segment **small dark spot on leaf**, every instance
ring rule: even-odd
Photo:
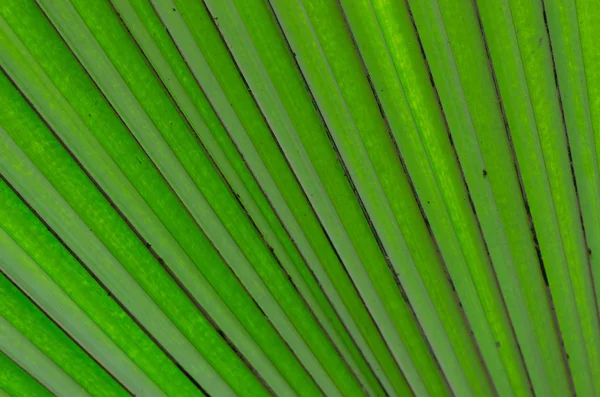
[[[483,168],[482,173],[483,177],[486,177],[487,175],[487,171],[484,169]]]
[[[589,247],[588,249],[588,253],[591,257],[592,253],[592,251]]]
[[[176,12],[176,9],[175,8],[171,9],[174,11],[172,12]]]
[[[500,348],[501,345],[500,342],[496,341],[496,347],[499,348]]]

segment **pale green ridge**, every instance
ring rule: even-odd
[[[280,134],[282,130],[281,128],[281,124],[279,124],[279,125],[273,128],[273,130],[276,134]],[[389,339],[390,338],[397,338],[397,334],[395,334],[395,331],[393,331],[388,334]],[[369,279],[361,278],[360,280],[363,284],[364,286],[364,282],[367,281],[367,283]],[[272,114],[267,113],[266,115],[268,120],[271,122],[272,120],[270,119],[271,115]],[[190,14],[188,9],[188,11],[182,12],[183,15],[187,15]],[[317,195],[314,196],[309,193],[309,197],[312,199],[316,197]],[[289,135],[285,137],[287,138],[288,137],[292,139],[294,139],[293,135]],[[280,115],[272,115],[276,118],[281,117]],[[317,199],[321,199],[323,197],[320,195],[318,195]],[[202,37],[200,36],[196,36],[196,39],[198,40]],[[297,146],[295,147],[299,147],[297,145],[298,141],[295,141],[297,142],[293,144]],[[361,265],[360,270],[362,270],[364,273],[364,267],[363,269]],[[355,278],[355,280],[358,284],[359,281],[357,279],[359,278]],[[396,288],[395,284],[393,288],[397,291],[397,286]],[[286,152],[286,147],[283,147],[284,152]],[[260,90],[254,90],[257,92],[263,92]],[[310,169],[306,170],[310,173],[311,173],[311,170]],[[260,104],[261,101],[261,98],[258,98]],[[385,264],[386,271],[388,271],[387,267]],[[250,81],[251,84],[253,84],[253,81]],[[298,78],[296,77],[294,77],[294,80]],[[320,182],[318,186],[317,184],[317,189],[320,184]],[[248,78],[249,75],[245,76]],[[328,145],[324,147],[327,148]],[[285,128],[289,128],[287,127],[282,127]],[[278,135],[278,140],[279,138],[279,136]],[[173,31],[173,29],[170,30]],[[289,56],[289,55],[290,54],[286,55]],[[288,126],[290,125],[288,124],[287,124]],[[244,68],[243,66],[242,69]],[[314,173],[313,176],[314,178]],[[360,291],[360,286],[359,289]],[[279,104],[278,106],[280,106]],[[279,120],[281,120],[280,118]],[[296,137],[295,139],[297,139]],[[287,152],[286,154],[288,154]],[[296,172],[298,172],[297,170]],[[379,321],[381,321],[380,319]],[[268,110],[268,107],[267,108]],[[312,114],[312,111],[311,112]],[[281,144],[281,141],[280,142]],[[335,223],[335,220],[334,221]],[[378,251],[378,248],[377,249]],[[384,333],[385,335],[385,332]]]
[[[209,277],[213,285],[225,299],[255,338],[260,338],[262,347],[273,357],[292,360],[290,371],[295,371],[306,386],[306,377],[302,377],[303,371],[301,367],[295,366],[286,347],[234,277],[177,198],[155,170],[144,153],[107,106],[100,107],[100,102],[89,93],[84,97],[72,96],[78,87],[89,92],[90,82],[79,80],[76,86],[73,78],[68,80],[57,80],[58,85],[78,111],[79,116],[94,133],[142,195],[142,199],[116,167],[92,138],[85,139],[67,131],[81,131],[87,128],[78,122],[72,129],[59,129],[64,138],[89,166],[90,171],[117,203],[140,232],[180,278],[196,298],[235,343],[241,346],[250,359],[265,362],[261,351],[249,337],[195,268],[196,265]],[[60,69],[52,57],[47,56],[42,49],[36,48],[37,57],[48,70],[53,72]],[[169,234],[148,207],[144,200],[148,203],[173,235]],[[90,162],[93,158],[92,153],[102,158],[101,162]],[[194,259],[195,265],[186,257],[186,253]],[[70,65],[75,77],[76,60],[74,65]],[[111,126],[110,131],[105,130],[108,121]],[[178,243],[186,250],[184,254]],[[266,367],[269,372],[268,361]]]
[[[1,351],[0,352],[0,390],[10,397],[51,397],[52,393],[43,386],[35,379],[21,368]]]
[[[247,41],[243,44],[233,42],[229,45],[235,45],[235,49],[234,53],[239,55],[238,61],[244,74],[262,109],[274,132],[277,136],[281,143],[281,136],[285,135],[294,134],[292,131],[295,127],[290,117],[286,112],[285,105],[290,106],[288,96],[278,94],[273,84],[277,84],[277,89],[283,89],[281,82],[281,76],[269,75],[269,72],[261,68],[263,61],[265,66],[275,64],[267,61],[260,60],[256,49],[249,45]],[[384,300],[392,305],[405,304],[402,299],[393,278],[389,272],[388,275],[380,278],[385,283],[389,282],[387,292],[397,294],[397,298],[392,300]],[[376,251],[382,260],[379,264],[379,271],[390,272],[377,246]],[[392,352],[399,353],[407,357],[405,353],[400,353],[400,349],[404,349],[400,340],[396,339],[395,344],[392,345]],[[385,338],[398,338],[399,335],[393,331],[387,334],[386,331],[382,331]],[[269,53],[269,48],[263,50],[262,56],[271,57],[274,55]],[[286,64],[288,63],[290,54],[284,47],[285,55]],[[290,81],[298,81],[298,75],[292,75]],[[283,150],[288,156],[289,144],[287,149],[282,143]],[[306,119],[306,114],[314,114],[312,109],[308,111],[311,113],[306,113],[302,116]],[[293,73],[297,73],[293,66],[289,70]],[[272,69],[280,72],[282,67]],[[406,310],[403,315],[411,316]],[[403,362],[410,365],[404,357]],[[290,73],[286,69],[283,75]],[[294,113],[294,122],[297,122],[296,116]],[[290,79],[288,75],[287,83],[289,84]],[[235,38],[245,38],[239,35]],[[282,103],[281,101],[287,101],[287,104]],[[318,133],[324,133],[320,131],[314,131]],[[274,10],[277,12],[277,5]],[[284,134],[284,130],[289,132]],[[417,338],[421,339],[420,334]],[[357,276],[354,281],[357,282]],[[298,148],[297,143],[294,144]],[[326,143],[326,147],[330,145]],[[297,129],[298,133],[301,130]],[[315,121],[318,121],[318,117]]]
[[[591,119],[597,161],[600,168],[600,50],[598,46],[597,40],[600,35],[600,8],[595,0],[576,0],[575,5],[578,24],[579,36],[585,74],[587,93],[587,97]],[[598,233],[598,228],[592,225],[590,230],[586,229],[587,242],[591,252],[589,253],[596,294],[596,301],[600,303],[600,288],[596,287],[600,284],[600,255],[595,255],[592,253],[600,251],[600,243]],[[596,209],[598,205],[597,200],[595,200]]]
[[[548,0],[544,3],[547,17],[553,55],[564,118],[572,159],[577,189],[577,197],[585,231],[585,240],[582,231],[582,225],[575,212],[569,225],[573,230],[573,240],[566,246],[570,279],[573,288],[582,330],[583,342],[581,346],[587,353],[587,360],[589,375],[593,388],[575,390],[580,394],[600,394],[600,321],[590,266],[590,258],[587,249],[600,250],[600,191],[600,174],[591,111],[589,103],[585,67],[582,51],[577,7],[575,0]],[[576,379],[587,372],[573,369],[572,374]],[[600,263],[594,260],[594,268]],[[582,360],[578,364],[584,365]]]
[[[426,72],[406,8],[386,9],[384,2],[342,2],[345,13],[390,127],[408,170],[415,188],[446,262],[454,266],[461,264],[468,278],[468,273],[461,245],[466,249],[477,243],[480,233],[471,210],[458,165],[448,140],[439,108],[433,96]],[[418,219],[411,219],[406,216],[407,211],[397,211],[397,216],[407,235],[412,237],[408,242],[417,259],[418,266],[445,326],[445,332],[451,337],[452,345],[461,362],[460,368],[469,379],[469,385],[455,381],[460,379],[457,374],[446,373],[450,384],[458,396],[473,393],[477,395],[492,393],[486,374],[457,304],[451,305],[454,298],[450,286],[444,283],[445,274],[442,266],[431,266],[439,261],[435,254],[435,246],[425,244],[427,231],[417,232]],[[410,87],[410,103],[402,86]]]
[[[387,258],[392,265],[411,303],[435,354],[443,369],[451,374],[449,380],[458,389],[465,390],[464,377],[432,301],[415,265],[416,253],[410,250],[405,239],[427,244],[429,235],[399,160],[364,73],[360,59],[356,57],[353,44],[347,35],[343,16],[337,11],[335,6],[318,2],[305,2],[295,13],[306,12],[309,19],[305,28],[293,31],[304,33],[299,41],[307,44],[302,46],[296,42],[290,42],[332,136],[383,244]],[[446,388],[440,378],[436,378],[435,364],[419,343],[420,336],[411,335],[406,328],[396,322],[396,327],[410,346],[410,357],[420,371],[424,383],[431,394],[438,395]],[[416,378],[407,375],[408,379],[417,394],[423,393]],[[307,35],[313,29],[314,38]],[[397,198],[392,201],[387,198],[393,196]],[[340,58],[341,53],[348,55]]]
[[[123,1],[115,1],[115,6],[119,9],[129,28],[168,89],[215,162],[264,237],[266,242],[270,245],[282,265],[291,277],[299,291],[329,336],[347,358],[346,343],[352,347],[353,343],[347,334],[333,309],[285,230],[239,154],[220,125],[219,137],[229,156],[223,150],[202,118],[196,107],[210,106],[199,87],[193,84],[187,84],[188,89],[197,99],[195,105],[164,57],[139,18],[132,5]],[[170,59],[177,57],[177,66],[186,68],[184,60],[176,53],[176,48],[170,48]],[[335,298],[339,300],[337,293],[333,292]],[[326,279],[327,284],[331,286],[331,281]],[[345,344],[341,342],[341,338],[345,338]],[[228,157],[233,158],[230,164]]]
[[[38,304],[45,311],[47,315],[68,332],[70,336],[92,357],[132,392],[139,395],[156,396],[166,396],[97,326],[38,266],[10,237],[4,229],[0,229],[0,254],[3,259],[2,268],[5,274],[20,288],[28,293],[32,300]]]
[[[560,207],[568,204],[572,209],[575,202],[567,155],[567,147],[562,124],[543,14],[542,5],[538,2],[506,1],[500,6],[492,6],[482,1],[479,8],[484,21],[484,26],[516,154],[521,165],[520,170],[529,203],[553,297],[566,349],[572,357],[579,357],[571,364],[585,362],[584,351],[579,348],[581,331],[572,289],[566,268],[568,261],[563,251],[570,243],[565,241],[559,229],[564,227],[560,220],[566,212]],[[534,371],[530,364],[534,359],[529,357],[528,351],[534,345],[522,343],[522,347],[536,393],[546,395],[562,395],[571,393],[558,342],[542,344],[540,354],[547,356],[545,360],[537,360],[538,365],[545,362],[545,367]],[[572,368],[581,377],[585,377],[586,370]],[[547,322],[552,321],[549,313]],[[571,202],[564,202],[566,196]],[[533,313],[539,315],[539,311]]]
[[[66,374],[63,370],[26,338],[2,316],[0,316],[0,351],[24,369],[34,377],[52,393],[57,394],[78,397],[90,396],[81,386]],[[6,283],[11,283],[2,275],[0,275],[0,285],[2,289],[3,300],[7,299],[5,288]]]
[[[289,280],[236,200],[234,195],[222,182],[218,175],[210,172],[215,167],[200,147],[175,108],[164,95],[148,95],[154,78],[149,76],[144,77],[145,71],[132,62],[119,62],[113,58],[113,64],[121,69],[121,73],[155,125],[157,130],[144,129],[145,134],[156,132],[148,141],[142,142],[165,177],[171,184],[194,217],[230,265],[235,267],[244,283],[258,292],[253,295],[260,304],[270,306],[272,320],[282,324],[288,338],[294,338],[299,344],[302,337],[311,349],[299,349],[298,354],[304,354],[310,364],[310,370],[319,383],[325,384],[330,381],[319,368],[319,364],[329,368],[329,375],[338,380],[339,385],[345,385],[354,380],[345,365]],[[118,39],[119,29],[106,29],[113,20],[104,18],[102,23],[91,23],[89,19],[100,18],[103,13],[107,16],[110,9],[91,11],[91,7],[78,7],[78,12],[84,12],[89,27],[96,29],[96,38],[101,44],[107,41],[129,46],[131,42]],[[112,57],[134,57],[139,55],[131,50],[104,47]],[[319,362],[310,356],[310,351],[319,358]],[[54,13],[53,18],[62,17],[62,13]]]
[[[257,145],[267,166],[279,185],[283,186],[280,190],[287,200],[294,200],[295,204],[290,207],[304,227],[310,227],[312,231],[308,236],[314,245],[322,233],[320,226],[310,222],[313,216],[310,209],[305,210],[305,198],[298,190],[293,176],[289,176],[287,165],[279,154],[279,149],[272,139],[269,131],[264,128],[262,117],[253,104],[246,88],[240,80],[236,70],[229,62],[227,50],[215,40],[208,40],[219,36],[213,33],[212,21],[206,19],[195,4],[193,11],[198,11],[190,26],[194,27],[195,39],[190,34],[181,18],[191,12],[189,8],[178,7],[185,12],[171,12],[171,8],[160,2],[159,14],[162,10],[161,17],[183,53],[195,76],[204,88],[236,142],[241,148],[246,160],[253,166],[253,170],[261,184],[270,183],[268,174],[262,167],[252,144]],[[330,266],[328,270],[336,275],[333,279],[339,282],[347,280],[347,275],[340,267],[331,269],[331,262],[338,260],[330,255],[324,263]],[[378,355],[389,361],[389,354],[381,344],[376,344]],[[321,243],[317,254],[323,255],[332,251]],[[230,104],[218,84],[229,94],[237,99]],[[211,63],[219,82],[215,82],[211,71],[208,67],[207,61]],[[209,57],[205,60],[196,46],[201,46]],[[360,321],[359,325],[364,331],[371,321]],[[378,335],[378,331],[365,333],[371,340]],[[253,142],[248,142],[243,128],[247,128]],[[388,372],[393,370],[393,364],[385,367]],[[346,291],[346,299],[356,299],[348,296]],[[199,34],[201,25],[203,34]],[[264,190],[273,192],[273,188]],[[190,8],[193,4],[185,4]],[[357,309],[351,314],[357,314]],[[243,121],[244,125],[239,124]]]
[[[7,184],[0,180],[0,225],[11,237],[39,266],[127,355],[133,361],[168,395],[172,396],[182,392],[190,396],[202,394],[190,381],[138,326],[77,261],[28,208],[10,188]]]
[[[600,390],[600,204],[600,49],[600,9],[594,0],[8,0],[0,5],[0,396],[303,396],[593,396]]]
[[[142,145],[146,146],[150,145],[149,154],[156,159],[166,158],[167,164],[171,164],[171,169],[176,171],[165,171],[161,166],[161,162],[157,162],[158,167],[163,169],[168,181],[175,177],[188,175],[181,169],[177,168],[182,166],[174,158],[169,149],[160,143],[160,136],[141,108],[134,107],[135,99],[128,92],[124,82],[118,76],[106,57],[104,59],[100,47],[94,47],[93,39],[87,37],[88,42],[92,45],[82,47],[90,50],[81,56],[95,56],[94,61],[90,70],[95,73],[101,73],[97,78],[98,84],[104,88],[108,87],[103,82],[112,81],[111,86],[120,92],[124,100],[113,101],[114,106],[122,113],[125,122],[136,136]],[[196,288],[193,282],[189,288],[196,291],[193,295],[206,302],[203,306],[207,308],[210,312],[214,313],[217,320],[225,319],[227,325],[224,329],[229,334],[229,329],[233,334],[234,342],[263,376],[268,379],[279,392],[286,393],[290,392],[286,383],[282,381],[281,376],[261,350],[248,336],[245,332],[240,330],[236,331],[234,327],[239,327],[235,318],[227,318],[220,314],[225,308],[218,308],[212,303],[203,298],[203,293]],[[179,179],[175,186],[184,199],[184,203],[194,202],[194,195],[190,200],[190,194],[194,194],[189,181]],[[205,222],[208,215],[207,210],[201,210],[204,214],[199,216],[192,210],[198,222]],[[76,20],[62,26],[77,26]],[[182,280],[190,280],[189,271],[187,275],[183,275]],[[122,187],[114,186],[113,192],[117,193]],[[85,36],[77,35],[78,40],[86,40]],[[183,193],[176,187],[184,184]],[[61,15],[66,18],[69,14],[64,11]],[[208,288],[206,281],[202,281],[205,285],[204,289]],[[75,14],[71,14],[71,18],[77,18]],[[80,27],[80,31],[85,31],[85,27]],[[140,231],[149,229],[140,227]],[[191,208],[198,208],[197,204]],[[70,12],[76,12],[72,8]],[[195,274],[193,278],[199,278]]]
[[[532,238],[527,225],[527,220],[519,185],[493,80],[475,9],[470,3],[433,2],[411,2],[411,7],[440,98],[477,215],[484,234],[493,264],[502,278],[509,248],[521,277],[534,259],[531,248]],[[478,289],[492,335],[479,334],[472,322],[476,338],[487,338],[485,342],[481,341],[482,353],[496,387],[500,395],[531,395],[531,387],[506,312],[500,307],[502,298],[494,287],[493,275],[486,269],[481,269],[492,286],[487,292],[478,283]],[[543,290],[539,273],[532,272],[537,284],[538,291]],[[518,257],[519,253],[529,251],[529,258],[523,262]],[[502,279],[505,295],[512,294]],[[490,346],[497,341],[497,352]],[[510,301],[513,314],[515,309],[514,301]],[[529,305],[536,301],[529,295]],[[457,284],[457,293],[462,289]],[[473,267],[472,272],[480,272]]]
[[[234,395],[229,387],[147,294],[116,258],[50,183],[31,162],[8,136],[6,132],[2,132],[0,151],[5,154],[0,161],[0,170],[11,184],[30,204],[71,249],[132,313],[138,319],[193,377],[203,384],[207,390],[215,390],[224,395]],[[90,221],[101,218],[105,222],[110,219],[110,211],[101,205],[104,197],[98,196],[92,207],[79,208],[84,216]],[[148,271],[152,269],[146,265],[143,272],[134,273],[141,278],[147,288],[157,284],[157,278],[150,278]],[[130,249],[125,246],[127,254],[117,251],[119,258],[143,258],[143,251]],[[90,183],[78,168],[69,168],[82,174],[76,179],[65,179],[79,188]],[[113,234],[120,230],[112,227],[110,239],[105,239],[109,244],[118,242],[121,246],[127,240]],[[71,205],[78,204],[75,200],[71,200]],[[51,168],[56,172],[58,164]],[[165,289],[160,287],[161,292],[165,294]],[[68,185],[59,187],[63,190]],[[214,348],[214,353],[221,353]]]
[[[286,232],[278,221],[277,216],[269,206],[256,183],[251,179],[251,187],[258,197],[256,202],[265,203],[261,206],[269,219],[276,223],[273,229],[262,214],[240,179],[226,159],[211,132],[206,126],[176,77],[157,47],[152,41],[131,5],[121,1],[115,2],[128,26],[155,67],[176,101],[188,117],[192,126],[203,142],[244,206],[256,223],[258,228],[271,246],[285,269],[290,275],[299,291],[313,311],[319,321],[338,348],[343,348],[342,353],[347,350],[340,340],[339,334],[345,336],[346,342],[352,346],[353,342],[348,337],[345,330],[308,269],[295,249],[291,240],[287,236],[282,243],[287,244],[287,252],[274,234],[274,230],[279,230],[279,237]],[[181,69],[186,67],[183,60],[177,52],[172,43],[167,43],[165,51],[174,65]],[[187,84],[188,90],[206,102],[203,94],[198,87],[192,84]],[[236,168],[246,167],[238,153],[232,153],[238,157],[233,160],[243,163]],[[227,138],[226,131],[220,131],[221,141]],[[166,35],[163,29],[155,29],[156,34]],[[145,2],[136,2],[138,7],[142,7]],[[152,13],[156,23],[161,23]],[[326,308],[327,315],[323,312],[322,307]],[[335,330],[332,326],[333,321],[336,325]],[[246,180],[253,177],[248,174]],[[326,278],[327,284],[332,283]],[[225,141],[231,146],[231,141]],[[290,257],[294,258],[293,264]],[[286,207],[287,213],[290,209]]]

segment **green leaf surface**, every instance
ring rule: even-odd
[[[600,389],[600,198],[600,7],[592,0],[4,0],[0,10],[0,395],[275,396],[594,396]]]

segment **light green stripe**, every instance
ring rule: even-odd
[[[292,246],[292,252],[288,255],[283,245],[288,241],[288,246],[294,243],[287,236],[275,235],[276,230],[285,231],[278,222],[273,228],[261,212],[257,203],[243,184],[239,176],[231,166],[217,142],[207,127],[174,73],[156,45],[151,39],[148,32],[130,4],[125,1],[114,1],[135,37],[180,106],[201,138],[213,158],[230,184],[239,196],[242,203],[257,224],[258,228],[273,248],[280,261],[319,320],[338,348],[341,348],[344,354],[347,350],[338,335],[338,331],[346,332],[343,328],[319,287],[315,282],[309,270],[303,262],[297,251]],[[343,305],[319,262],[317,262],[317,277],[328,294],[338,300],[336,307],[340,307],[347,316],[347,310]],[[281,214],[281,209],[288,218],[291,214],[290,210],[282,199],[280,191],[276,189],[269,197],[275,196],[278,206],[271,200],[276,211]],[[295,237],[298,236],[306,248],[306,237],[302,234],[291,234]],[[311,260],[315,260],[315,253],[308,247]],[[191,91],[198,88],[192,84],[188,84],[186,88]],[[175,56],[181,62],[184,62],[178,55],[170,54],[171,62]],[[271,219],[277,215],[269,209]],[[296,231],[299,226],[293,220]],[[263,201],[268,205],[263,197],[257,198]],[[273,183],[269,175],[271,187]],[[282,243],[277,239],[284,239]]]
[[[598,160],[595,149],[594,130],[589,102],[585,68],[580,37],[578,14],[575,0],[546,0],[545,4],[552,47],[565,122],[571,152],[577,187],[577,195],[589,248],[600,251],[600,200],[600,174]],[[581,346],[587,353],[587,371],[582,368],[586,365],[582,356],[578,362],[579,370],[572,369],[577,393],[582,395],[600,393],[600,323],[586,244],[582,234],[582,225],[574,212],[570,226],[573,230],[573,239],[565,246],[567,253],[569,271],[582,328],[583,342]],[[580,377],[584,377],[587,372],[593,388],[580,388]]]
[[[556,154],[542,153],[539,139],[544,139],[544,120],[557,110],[557,97],[554,87],[551,66],[544,54],[547,50],[547,40],[541,6],[538,2],[504,1],[498,4],[481,0],[480,10],[496,74],[517,156],[521,163],[521,172],[535,223],[552,221],[554,210],[539,212],[540,205],[552,205],[552,198],[543,194],[548,192],[545,180],[555,166],[548,167],[543,163],[550,164]],[[536,334],[529,336],[530,342],[521,341],[521,347],[536,394],[541,395],[564,395],[570,393],[566,370],[561,355],[559,341],[547,331],[553,331],[551,314],[547,308],[531,309],[529,314],[533,324],[537,324]],[[555,286],[564,284],[564,272],[556,279],[555,273],[564,267],[560,235],[554,234],[554,241],[547,237],[553,228],[546,225],[536,229],[553,293],[557,290]],[[546,292],[530,279],[524,290],[531,302]],[[559,314],[559,322],[572,338],[577,336],[577,321],[571,317],[568,323],[563,323]],[[519,338],[520,329],[527,321],[512,319]],[[558,251],[551,257],[545,254],[552,244]],[[557,304],[557,308],[570,301],[567,294]],[[564,142],[554,152],[565,153]],[[535,289],[539,291],[534,298],[531,294]],[[556,104],[553,111],[547,104]],[[558,121],[555,125],[562,135]],[[536,110],[540,103],[544,108]],[[569,185],[564,183],[563,190]],[[541,88],[548,93],[541,93]],[[547,333],[541,332],[544,327]]]
[[[159,308],[92,232],[67,203],[40,173],[3,131],[0,135],[0,152],[5,153],[0,164],[0,170],[13,186],[29,201],[32,206],[94,273],[151,333],[207,390],[214,390],[223,395],[233,395],[231,389],[170,321]]]
[[[306,154],[302,154],[303,150],[297,144],[301,144],[298,139],[296,133],[288,134],[283,134],[281,127],[278,127],[273,129],[277,136],[281,144],[283,139],[294,139],[297,141],[291,145],[293,145],[296,147],[292,149],[287,145],[282,145],[284,152],[290,156],[294,157],[292,164],[296,167],[298,164],[295,159],[298,155],[304,158],[304,164],[299,164],[303,167],[309,167],[304,169],[310,174],[312,174],[311,178],[312,182],[316,182],[315,186],[311,185],[305,185],[305,188],[309,189],[309,197],[312,200],[323,200],[322,193],[316,194],[310,193],[311,190],[318,189],[322,186],[320,181],[314,179],[315,175],[313,170],[311,171],[312,167],[308,161],[309,161]],[[169,30],[174,36],[177,42],[179,33],[183,38],[181,39],[184,43],[186,38],[184,35],[186,34],[185,26],[182,26],[180,31],[169,25]],[[172,23],[177,23],[176,17],[178,13],[174,13],[170,12],[166,6],[162,17],[169,19]],[[370,280],[366,277],[355,278],[355,282],[362,284],[364,287],[365,283],[369,284]],[[332,213],[330,211],[320,212],[318,206],[317,210],[322,216],[331,217]],[[334,234],[334,238],[339,241],[339,237],[344,239],[343,235],[346,233],[343,231],[341,237],[338,233]],[[271,112],[267,111],[266,115],[268,120],[272,122],[273,121]],[[199,35],[194,37],[198,40],[203,39],[203,35]],[[340,221],[333,218],[334,219],[329,218],[332,220],[328,222],[338,223]],[[364,271],[361,265],[357,266],[357,271]],[[191,62],[188,58],[188,63],[193,66],[196,65],[196,62]],[[302,175],[306,171],[301,171],[303,173],[298,175],[306,180],[306,176]],[[345,245],[346,249],[353,251],[353,247],[352,249],[351,246]],[[325,202],[324,204],[326,208],[331,208],[329,203]],[[389,337],[394,338],[393,331],[388,333]],[[188,8],[182,10],[183,15],[186,15]],[[189,52],[193,55],[198,56],[198,54],[191,51]],[[195,74],[198,76],[201,76],[200,72]],[[347,257],[348,253],[346,252],[343,256]],[[302,152],[296,152],[299,148]],[[261,90],[256,90],[254,91],[258,92]],[[325,209],[322,206],[321,210]],[[268,110],[268,107],[264,108]],[[274,116],[276,118],[280,116]],[[297,168],[295,172],[298,172]],[[252,81],[249,82],[252,84]]]
[[[191,396],[202,394],[197,388],[185,375],[138,326],[107,292],[67,250],[52,234],[42,222],[27,207],[4,181],[0,180],[0,225],[11,237],[53,280],[128,356],[134,362],[167,394],[172,396],[181,393]]]
[[[600,49],[597,41],[600,36],[600,8],[596,0],[576,0],[575,2],[579,33],[586,81],[588,102],[589,103],[594,140],[598,165],[600,168]],[[594,280],[597,303],[600,302],[600,268],[600,255],[594,253],[600,251],[600,242],[599,229],[591,225],[591,230],[586,229],[586,234],[588,245],[592,251],[590,258]],[[597,209],[600,204],[596,196],[595,204]]]
[[[162,392],[85,314],[38,266],[7,234],[4,230],[0,228],[0,254],[3,259],[2,267],[5,273],[22,289],[30,294],[31,298],[35,301],[83,347],[92,356],[130,390],[136,394],[152,396],[165,396]]]
[[[9,358],[0,350],[0,390],[12,397],[52,397],[52,393],[45,388],[41,384]]]
[[[240,325],[212,288],[150,210],[123,175],[113,166],[112,175],[119,175],[121,180],[109,181],[99,179],[112,198],[117,198],[117,202],[123,203],[122,207],[127,209],[126,213],[139,231],[152,237],[147,241],[158,244],[153,246],[169,264],[174,264],[175,273],[189,288],[195,297],[229,336],[242,352],[265,378],[276,385],[278,390],[284,391],[288,390],[280,375],[262,351]],[[83,59],[99,86],[107,92],[108,98],[122,116],[125,122],[143,145],[151,145],[146,148],[160,169],[164,163],[170,164],[169,171],[163,171],[168,180],[181,176],[175,186],[185,186],[184,197],[195,191],[187,175],[144,112],[139,106],[134,106],[137,102],[102,50],[94,40],[74,9],[67,3],[50,2],[44,5],[50,14],[63,28],[62,32],[69,41],[75,40],[75,47],[84,49],[78,53]],[[88,145],[77,150],[82,154],[81,158],[93,158],[93,153],[98,153],[98,148]],[[104,175],[111,175],[111,171],[101,170],[94,164],[90,168],[100,179]],[[55,8],[62,4],[63,8],[60,13]],[[100,163],[105,165],[112,163],[108,159]],[[136,197],[137,202],[131,203],[131,197]],[[199,219],[206,220],[206,212]],[[91,56],[93,61],[85,62]]]
[[[53,393],[58,395],[78,397],[90,396],[85,390],[50,359],[28,340],[3,317],[0,315],[0,350],[35,378]]]
[[[185,57],[192,71],[218,112],[225,125],[243,154],[263,188],[269,194],[269,198],[288,229],[293,231],[293,220],[281,215],[288,210],[280,204],[278,186],[272,186],[275,177],[281,193],[287,200],[297,200],[293,203],[288,201],[297,220],[303,227],[307,227],[307,222],[313,228],[307,235],[313,245],[323,233],[319,224],[309,223],[312,216],[311,209],[304,210],[306,205],[301,193],[297,194],[294,177],[287,174],[287,165],[280,155],[279,150],[272,140],[270,132],[264,128],[262,118],[257,110],[253,110],[253,104],[244,98],[249,98],[248,91],[240,80],[237,74],[224,76],[223,73],[233,69],[228,63],[214,66],[216,62],[223,62],[223,55],[228,56],[219,47],[215,41],[207,42],[202,41],[196,42],[177,12],[172,12],[165,6],[162,17],[174,39]],[[208,59],[213,62],[213,70],[223,79],[218,81],[198,47],[211,46],[211,52],[207,52]],[[374,338],[378,336],[378,331],[368,328],[370,320],[365,321],[364,316],[357,326],[371,330],[364,337]],[[317,255],[326,255],[331,249],[325,240],[326,247],[319,242]],[[339,282],[348,280],[346,273],[342,268],[341,273],[336,269],[337,273],[334,280]],[[363,314],[354,308],[358,303],[362,307],[361,300],[354,300],[352,315]],[[230,103],[223,90],[241,100]],[[390,373],[394,371],[393,364],[384,367]],[[206,31],[195,38],[206,40]],[[330,260],[326,264],[331,266],[331,260],[338,261],[334,256],[329,255]],[[297,245],[301,241],[291,232]],[[248,128],[248,133],[253,135],[248,137],[244,128]],[[305,258],[310,258],[302,248]],[[381,349],[377,350],[379,357],[381,357]],[[262,160],[258,151],[263,154]],[[315,196],[311,194],[311,200]],[[327,270],[332,271],[330,266]]]

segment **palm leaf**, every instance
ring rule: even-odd
[[[447,396],[593,396],[600,393],[600,323],[598,307],[600,234],[600,52],[597,42],[600,8],[591,0],[4,0],[0,10],[0,395],[277,396]]]

